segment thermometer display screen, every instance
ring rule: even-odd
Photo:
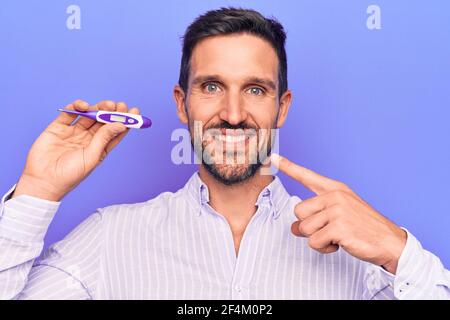
[[[111,116],[110,114],[110,121],[113,121],[125,123],[126,122],[126,118],[125,116],[117,115],[112,114]]]

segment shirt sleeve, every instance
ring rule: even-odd
[[[407,230],[403,228],[407,233],[407,241],[399,260],[395,276],[381,267],[373,265],[369,265],[367,269],[366,284],[366,295],[371,299],[399,299],[403,300],[420,299],[450,299],[450,271],[445,269],[439,258],[427,250],[423,249],[419,241]]]
[[[94,293],[92,277],[96,275],[92,271],[99,254],[99,244],[95,243],[100,236],[98,231],[101,220],[100,213],[93,214],[81,224],[63,240],[50,247],[46,253],[39,259],[44,243],[44,237],[51,222],[61,203],[23,195],[9,199],[16,186],[14,186],[3,196],[0,209],[0,299],[91,299]],[[79,238],[83,233],[83,241]]]

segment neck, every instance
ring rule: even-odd
[[[259,169],[256,174],[247,180],[230,186],[223,184],[214,177],[201,164],[199,171],[200,179],[208,186],[209,194],[209,203],[215,210],[226,218],[230,226],[233,236],[238,237],[242,236],[248,223],[257,209],[255,204],[259,195],[264,188],[273,181],[273,175],[261,175]]]

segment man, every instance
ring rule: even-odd
[[[174,89],[178,118],[190,128],[193,145],[198,144],[194,130],[199,123],[203,132],[209,132],[209,138],[200,140],[202,164],[183,189],[175,193],[166,192],[147,202],[106,207],[95,212],[63,240],[55,244],[40,258],[45,233],[63,197],[82,181],[125,136],[127,129],[120,123],[102,124],[83,118],[73,123],[74,116],[63,113],[49,125],[32,146],[23,173],[18,182],[3,199],[0,226],[0,297],[5,299],[331,299],[450,298],[450,276],[437,257],[422,248],[414,236],[379,214],[344,184],[319,175],[284,158],[272,154],[271,163],[318,195],[302,202],[288,194],[277,177],[266,173],[272,140],[270,129],[280,128],[286,119],[292,97],[287,85],[287,67],[284,29],[278,22],[251,10],[224,8],[201,15],[187,28],[184,38],[179,84]],[[124,102],[103,101],[91,107],[81,100],[66,107],[82,111],[100,109],[139,113],[137,108],[128,109]]]

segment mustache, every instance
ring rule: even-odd
[[[246,123],[243,122],[235,125],[229,123],[225,121],[222,122],[218,123],[216,123],[204,128],[204,130],[215,129],[230,129],[234,130],[241,129],[243,130],[250,129],[256,130],[261,129],[257,126]]]

